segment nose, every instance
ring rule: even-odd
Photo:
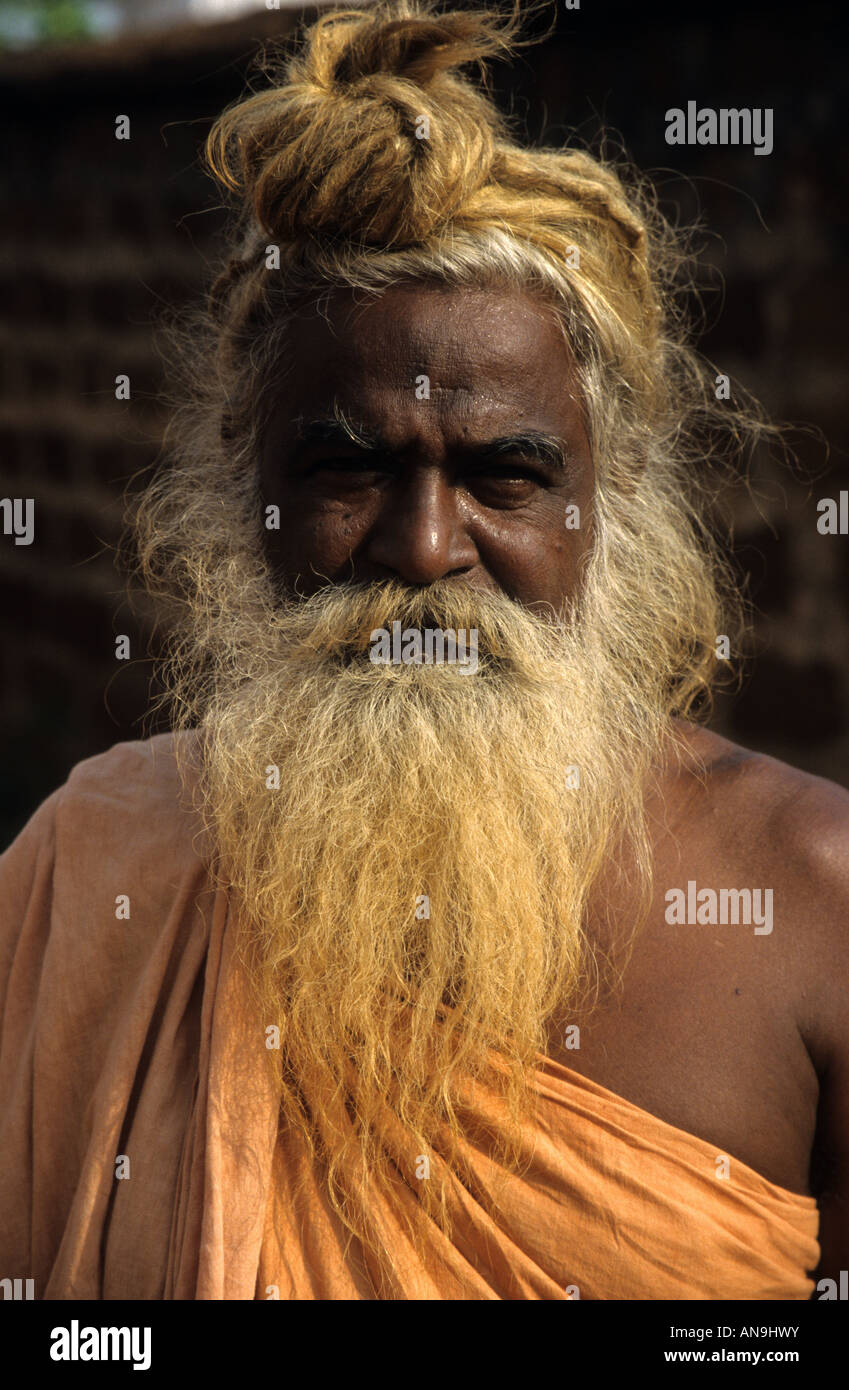
[[[383,507],[372,529],[366,552],[369,563],[410,585],[426,585],[454,575],[466,575],[479,561],[476,546],[467,533],[456,490],[441,470],[435,467],[414,469],[386,493]]]

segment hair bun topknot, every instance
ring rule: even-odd
[[[276,85],[252,95],[224,112],[212,128],[206,148],[209,167],[223,185],[244,200],[245,210],[264,233],[282,242],[308,238],[343,239],[366,245],[397,246],[423,240],[446,223],[489,178],[502,122],[490,99],[454,69],[512,49],[517,20],[482,11],[434,13],[428,0],[396,0],[367,9],[338,11],[322,16],[308,31],[299,52],[287,62]]]

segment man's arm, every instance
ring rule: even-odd
[[[849,1271],[849,1029],[841,1055],[836,1055],[820,1082],[820,1100],[811,1179],[821,1216],[820,1235],[821,1261],[813,1277],[816,1283],[825,1278],[834,1280],[839,1285],[841,1271]],[[816,1291],[812,1298],[822,1297],[821,1291]]]
[[[797,826],[804,826],[805,851],[799,885],[810,908],[811,949],[816,952],[815,990],[806,1041],[818,1075],[820,1090],[811,1167],[811,1188],[820,1208],[821,1259],[813,1280],[832,1279],[839,1285],[841,1271],[849,1271],[849,793],[817,779],[806,795],[800,798],[795,809]]]
[[[36,1274],[33,1263],[33,1084],[38,992],[51,923],[57,809],[65,789],[60,787],[39,807],[12,844],[0,856],[0,1094],[4,1098],[0,1110],[0,1277],[29,1278]],[[35,1296],[41,1297],[41,1283]]]

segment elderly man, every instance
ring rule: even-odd
[[[173,422],[167,463],[142,497],[135,525],[141,574],[163,608],[174,733],[120,746],[75,768],[0,860],[4,930],[0,1264],[48,1298],[806,1299],[849,1259],[849,1025],[843,1000],[849,799],[839,788],[732,745],[692,722],[740,638],[735,596],[705,520],[699,473],[708,437],[757,435],[758,417],[714,396],[712,379],[685,339],[671,292],[680,246],[648,201],[588,153],[521,149],[461,66],[514,46],[515,21],[401,3],[322,16],[275,83],[223,114],[208,141],[209,164],[237,200],[239,245],[177,352],[191,394]]]

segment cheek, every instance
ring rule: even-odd
[[[592,543],[592,506],[571,496],[551,495],[528,517],[520,519],[515,516],[487,529],[489,533],[485,540],[481,537],[481,548],[486,547],[493,564],[510,572],[516,581],[531,581],[538,586],[543,582],[547,589],[564,588],[580,572],[583,560]]]
[[[268,533],[268,550],[293,571],[312,565],[327,572],[344,563],[365,537],[373,521],[370,509],[362,505],[290,495],[280,502],[280,530]]]

